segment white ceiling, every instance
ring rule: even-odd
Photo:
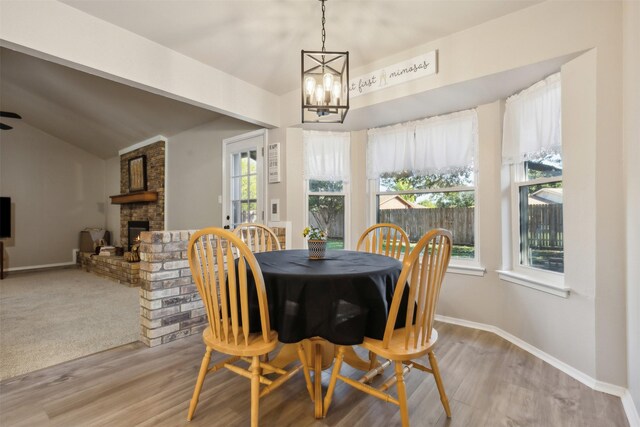
[[[321,3],[316,0],[173,0],[153,1],[131,0],[60,0],[68,5],[133,32],[278,95],[297,89],[300,81],[300,49],[315,50],[321,47]],[[25,122],[103,158],[115,156],[119,150],[159,134],[169,137],[190,128],[217,118],[219,114],[3,48],[0,52],[0,105],[3,111],[13,111],[22,115]],[[352,69],[530,6],[542,0],[327,0],[327,50],[349,50]],[[340,130],[358,130],[411,120],[473,107],[505,97],[558,70],[568,58],[558,58],[544,63],[422,93],[385,103],[350,111]],[[332,130],[332,125],[317,125],[319,129]]]
[[[218,118],[219,114],[105,79],[4,48],[0,48],[0,106],[3,111],[11,111],[20,114],[24,122],[102,158],[117,156],[119,150],[157,135],[169,137],[183,131]],[[4,120],[8,124],[17,125]]]
[[[300,82],[300,50],[319,50],[321,46],[321,3],[316,0],[176,0],[151,1],[129,0],[61,0],[66,4],[142,36],[278,95],[294,90]],[[326,50],[350,51],[350,68],[357,68],[394,54],[533,5],[542,0],[328,0],[326,4]]]

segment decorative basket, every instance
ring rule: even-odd
[[[308,251],[310,259],[324,259],[325,257],[327,241],[325,240],[308,240]]]

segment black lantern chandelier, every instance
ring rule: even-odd
[[[349,52],[325,52],[325,40],[326,36],[325,25],[325,0],[319,0],[322,4],[322,51],[308,51],[302,50],[301,56],[302,74],[301,82],[302,94],[302,123],[343,123],[349,108],[349,95],[348,91],[349,73]]]

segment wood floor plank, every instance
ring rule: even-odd
[[[248,425],[250,420],[250,385],[247,379],[223,370],[206,378],[196,413],[191,423],[186,421],[186,414],[204,349],[200,337],[192,337],[150,349],[140,344],[131,344],[0,382],[0,424],[4,427],[27,426],[188,426],[192,427],[217,425],[234,426]],[[565,374],[492,333],[440,323],[436,326],[440,336],[436,352],[454,417],[447,420],[432,376],[416,370],[409,374],[406,381],[410,418],[413,426],[628,426],[619,398],[594,391]],[[338,382],[327,418],[317,421],[313,416],[313,404],[309,398],[301,373],[260,402],[260,424],[266,426],[387,426],[400,424],[399,408]],[[357,379],[361,373],[345,365],[342,373]],[[327,387],[330,374],[329,370],[322,372],[323,390]],[[220,361],[224,355],[213,354],[213,361]],[[377,378],[379,384],[384,378]]]

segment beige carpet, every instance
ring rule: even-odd
[[[139,334],[139,289],[125,286],[77,269],[65,269],[29,273],[9,274],[0,283],[0,380],[64,362],[138,340]]]

